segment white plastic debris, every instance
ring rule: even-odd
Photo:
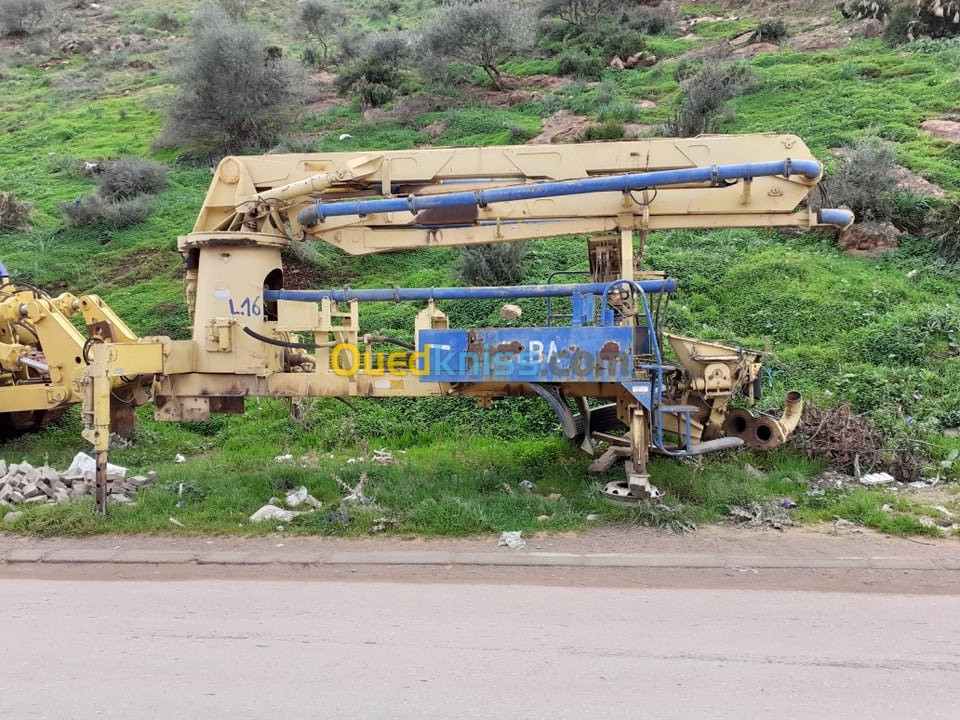
[[[289,453],[275,456],[275,462],[280,463],[291,461],[293,459],[293,455]]]
[[[174,457],[173,462],[178,464],[186,462],[186,458],[183,454],[179,453],[177,453]]]
[[[177,519],[173,517],[169,517],[168,520],[170,523],[175,525],[179,527],[185,527],[183,523]]]
[[[385,449],[374,450],[374,455],[372,459],[373,462],[383,464],[390,464],[395,462],[395,457],[390,452]]]
[[[70,466],[64,475],[81,475],[93,477],[96,472],[96,461],[90,456],[80,451],[73,459]],[[127,468],[107,463],[107,475],[122,478],[126,476]]]
[[[913,488],[920,489],[926,488],[930,485],[928,483],[922,480],[919,480],[908,483],[908,486]]]
[[[286,494],[285,503],[289,508],[297,507],[305,503],[308,496],[308,492],[306,486],[302,486]]]
[[[872,473],[861,476],[859,483],[865,486],[877,486],[889,484],[895,482],[895,478],[891,475],[885,472],[879,472],[877,473]]]
[[[519,484],[522,489],[528,492],[533,492],[535,489],[535,484],[528,480],[522,480]]]
[[[524,548],[526,545],[526,540],[522,538],[522,531],[506,531],[501,534],[497,544],[497,547],[505,546],[513,550],[518,550]]]
[[[347,133],[343,133],[339,135],[339,141],[343,141],[347,139],[351,139],[353,137],[351,134]]]
[[[272,520],[280,520],[286,522],[291,521],[298,513],[278,507],[274,505],[265,505],[252,514],[249,519],[252,522],[257,523]]]
[[[932,507],[943,515],[947,518],[954,518],[955,514],[942,505],[936,505]]]

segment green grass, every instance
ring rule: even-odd
[[[29,509],[15,529],[39,534],[104,532],[265,532],[275,526],[250,526],[248,515],[285,487],[304,484],[330,508],[287,525],[290,532],[365,534],[379,517],[398,521],[390,532],[434,534],[583,529],[591,512],[605,522],[658,524],[672,527],[723,520],[732,504],[789,498],[800,505],[792,516],[803,522],[828,522],[839,516],[893,534],[930,533],[917,519],[929,510],[891,493],[861,489],[825,497],[807,497],[807,479],[821,468],[785,450],[762,458],[749,452],[708,458],[701,465],[658,459],[650,466],[655,481],[667,494],[661,508],[630,509],[606,504],[597,491],[604,481],[620,478],[619,469],[600,479],[585,476],[588,459],[557,437],[556,420],[541,401],[514,398],[483,411],[467,400],[357,400],[355,413],[331,399],[311,402],[304,421],[292,423],[282,402],[250,400],[242,417],[217,417],[203,424],[159,424],[144,409],[134,447],[115,450],[111,459],[136,471],[160,471],[159,485],[140,494],[136,508],[113,508],[107,521],[96,517],[89,502]],[[876,260],[849,257],[819,235],[789,238],[762,230],[652,233],[645,264],[680,279],[668,324],[673,331],[770,350],[764,407],[775,407],[791,387],[820,404],[849,401],[888,431],[919,436],[931,457],[931,469],[960,443],[939,430],[960,425],[960,361],[955,348],[960,326],[960,276],[923,241],[906,237],[900,250]],[[189,337],[175,237],[190,230],[216,161],[177,164],[178,149],[151,149],[162,125],[162,104],[169,95],[167,49],[155,47],[92,59],[78,56],[45,71],[28,61],[4,69],[0,92],[0,186],[35,205],[32,233],[0,232],[0,256],[19,277],[49,290],[100,293],[139,333]],[[917,130],[920,121],[953,110],[960,92],[958,50],[948,42],[903,56],[872,39],[836,51],[802,54],[785,49],[750,60],[762,80],[758,90],[738,99],[724,131],[797,133],[830,169],[830,148],[876,133],[894,143],[900,162],[954,193],[960,192],[960,147],[935,140]],[[404,88],[451,99],[440,111],[367,121],[350,103],[303,116],[295,129],[315,151],[519,144],[540,132],[542,118],[563,107],[601,123],[663,123],[679,97],[675,60],[647,68],[621,72],[605,70],[599,83],[575,82],[544,97],[505,109],[486,106],[467,88],[442,87],[410,76]],[[156,212],[137,227],[111,232],[65,227],[57,205],[95,189],[82,163],[127,154],[152,157],[171,167],[171,185],[156,197]],[[296,252],[330,286],[380,287],[456,285],[456,250],[431,250],[352,258],[325,246]],[[62,426],[0,445],[0,457],[64,466],[82,445],[75,411]],[[532,241],[524,265],[525,282],[543,282],[552,270],[586,267],[583,237]],[[384,3],[363,0],[352,5],[354,22],[368,30],[413,27],[433,3],[417,0]],[[417,305],[404,303],[365,306],[361,330],[410,338]],[[352,484],[364,470],[376,508],[358,508],[346,527],[324,519],[341,497],[334,475]],[[150,25],[159,5],[119,2],[107,28],[133,28],[151,40],[166,35]],[[498,302],[441,302],[455,326],[497,324]],[[284,30],[279,0],[271,0],[252,12],[271,40],[295,49],[303,41]],[[551,56],[507,60],[504,72],[521,77],[556,72],[556,60]],[[731,37],[755,26],[754,19],[701,23],[692,31],[710,38]],[[646,49],[666,59],[698,45],[666,35],[648,37]],[[397,451],[398,464],[386,466],[346,462],[382,446]],[[727,15],[724,7],[699,2],[682,7],[684,16]],[[543,303],[522,300],[525,322],[543,323]],[[193,4],[177,0],[164,7],[185,21]],[[308,460],[280,466],[272,458],[287,451]],[[762,481],[743,471],[745,461],[769,472]],[[433,141],[422,129],[440,121],[446,129]],[[182,482],[187,489],[184,508],[172,490]],[[536,483],[535,495],[518,489],[523,478]],[[654,99],[657,109],[637,110],[639,99]],[[182,466],[169,461],[178,451],[191,458]],[[137,70],[138,58],[156,66]]]

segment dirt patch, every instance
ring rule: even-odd
[[[960,122],[949,120],[937,119],[933,119],[922,122],[919,127],[923,130],[940,139],[946,140],[950,142],[960,143]]]
[[[590,120],[585,116],[576,114],[568,110],[560,110],[547,117],[542,124],[542,130],[540,134],[528,141],[528,144],[545,144],[557,142],[571,141],[591,124]]]
[[[850,43],[852,39],[849,31],[843,28],[833,27],[822,27],[793,37],[787,42],[792,49],[801,52],[807,52],[839,49]]]
[[[465,92],[473,99],[495,108],[508,108],[517,104],[537,99],[547,92],[552,92],[562,88],[570,83],[570,79],[566,78],[540,74],[522,77],[506,76],[502,77],[503,90],[473,86],[466,88]]]
[[[736,58],[750,58],[763,53],[768,53],[780,51],[780,46],[773,43],[756,43],[735,49],[732,54]]]
[[[628,123],[624,125],[624,137],[627,139],[635,139],[646,136],[649,131],[653,129],[653,125],[637,123]]]

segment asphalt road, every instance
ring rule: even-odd
[[[722,589],[706,587],[656,588],[594,586],[581,572],[572,586],[498,582],[497,567],[462,581],[405,583],[402,567],[393,578],[356,579],[165,579],[159,567],[156,578],[125,581],[7,578],[0,580],[0,644],[3,648],[0,687],[0,717],[5,718],[587,718],[956,718],[960,703],[960,598],[951,594],[936,595]]]

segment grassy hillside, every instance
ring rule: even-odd
[[[97,520],[86,503],[30,510],[16,527],[29,531],[176,530],[167,519],[176,515],[189,530],[253,531],[245,517],[285,487],[303,484],[334,509],[341,492],[333,475],[352,485],[363,471],[375,505],[356,510],[347,526],[321,513],[297,519],[287,530],[365,533],[384,517],[395,530],[429,533],[582,528],[587,519],[683,524],[721,519],[730,507],[757,499],[794,499],[802,519],[827,520],[839,516],[894,532],[933,532],[916,518],[928,511],[907,495],[855,490],[824,497],[807,495],[807,480],[824,466],[785,449],[764,457],[741,451],[692,463],[655,461],[651,473],[667,494],[663,508],[624,509],[603,503],[596,488],[619,475],[586,480],[587,459],[559,439],[551,412],[534,400],[510,400],[481,411],[465,400],[357,401],[355,413],[335,401],[313,401],[298,422],[281,401],[249,400],[246,415],[177,426],[155,423],[145,409],[134,446],[115,451],[113,460],[136,470],[158,469],[162,487],[142,493],[136,508],[117,508],[108,521]],[[100,293],[139,333],[189,337],[175,238],[191,228],[216,158],[153,146],[162,129],[164,104],[175,92],[169,72],[187,33],[191,2],[118,1],[103,9],[56,3],[77,36],[94,38],[94,50],[70,53],[35,38],[5,38],[0,45],[0,187],[35,206],[31,232],[0,230],[0,257],[18,277],[48,290]],[[771,350],[767,393],[772,407],[794,386],[819,405],[849,402],[887,434],[890,448],[904,446],[922,453],[925,475],[954,473],[946,458],[960,443],[943,429],[960,426],[960,275],[917,230],[898,249],[873,260],[843,254],[829,236],[729,230],[659,233],[649,239],[645,264],[680,279],[668,330]],[[337,65],[309,78],[310,101],[279,147],[323,151],[525,142],[540,133],[544,119],[562,110],[644,134],[671,119],[690,52],[751,31],[770,5],[689,3],[672,28],[645,41],[660,60],[650,67],[580,79],[557,76],[560,47],[542,47],[503,63],[509,90],[498,94],[478,70],[460,85],[425,79],[410,69],[395,101],[372,111],[334,94],[327,84]],[[830,170],[836,162],[831,150],[865,135],[891,141],[899,163],[956,196],[960,191],[960,147],[918,130],[922,120],[954,114],[960,91],[960,53],[951,42],[892,49],[880,38],[856,40],[838,49],[798,53],[786,47],[747,59],[759,81],[721,121],[724,132],[778,131],[799,134]],[[83,162],[129,155],[153,158],[169,167],[171,184],[155,198],[156,211],[143,222],[121,231],[68,227],[57,205],[95,190]],[[457,283],[451,249],[356,259],[321,246],[291,256],[319,285],[424,286]],[[83,446],[75,412],[60,426],[2,445],[0,457],[63,465]],[[351,23],[368,31],[412,27],[436,6],[423,0],[349,3]],[[543,281],[552,270],[587,267],[582,238],[533,241],[524,265],[525,281]],[[310,43],[290,29],[290,2],[258,2],[247,17],[289,56],[300,57]],[[364,307],[364,330],[410,336],[416,305]],[[454,324],[496,324],[497,303],[444,303]],[[813,25],[840,28],[843,19],[828,4],[787,18],[792,35],[808,32]],[[930,201],[910,195],[897,199],[902,217],[919,218]],[[397,454],[393,466],[351,461],[385,447]],[[528,300],[524,317],[542,319],[543,305]],[[745,462],[768,471],[764,480],[744,470]],[[287,451],[297,456],[292,464],[273,461]],[[170,463],[177,451],[190,457],[183,466]],[[535,483],[534,495],[519,488],[521,479]]]

